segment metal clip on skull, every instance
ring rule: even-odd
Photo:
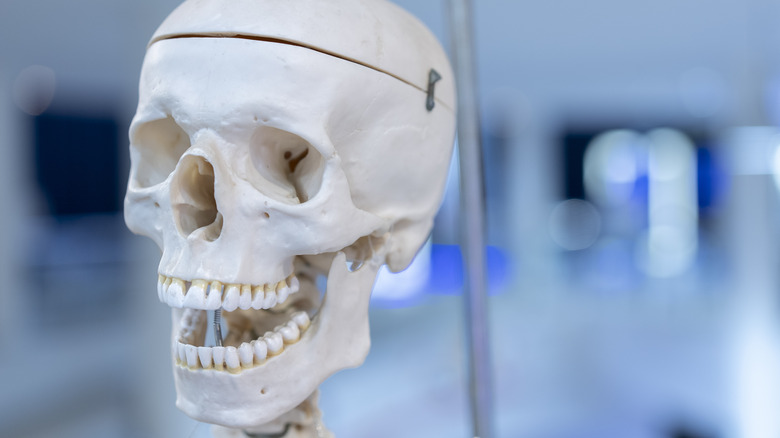
[[[453,75],[443,50],[427,29],[407,12],[383,0],[187,0],[169,16],[152,37],[142,68],[138,108],[130,129],[131,172],[125,203],[125,220],[132,231],[152,238],[163,250],[158,272],[158,297],[172,308],[174,370],[178,407],[193,418],[260,436],[278,434],[291,424],[300,436],[324,436],[316,406],[316,390],[322,381],[338,370],[361,365],[369,349],[368,300],[378,268],[386,263],[393,272],[406,268],[428,236],[443,192],[453,144],[455,103]],[[207,344],[208,311],[227,328]],[[316,287],[320,276],[327,277],[324,295]]]

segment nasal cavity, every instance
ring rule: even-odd
[[[209,241],[214,241],[220,236],[223,224],[223,218],[217,207],[215,195],[215,175],[213,166],[204,157],[189,155],[183,157],[171,185],[171,193],[174,218],[181,233],[186,237],[196,233],[202,238]]]

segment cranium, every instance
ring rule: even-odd
[[[369,349],[368,299],[378,268],[385,263],[394,271],[404,270],[427,237],[442,194],[452,147],[454,128],[454,82],[446,57],[433,36],[409,14],[383,0],[187,0],[157,30],[149,46],[141,75],[138,109],[130,128],[131,172],[125,204],[127,227],[154,240],[161,248],[158,294],[172,309],[172,343],[178,407],[196,420],[253,431],[295,420],[295,408],[305,403],[324,379],[338,370],[361,364]],[[204,345],[208,329],[207,310],[220,309],[229,329],[222,347]],[[324,296],[316,285],[321,276],[327,277]],[[431,69],[442,76],[432,89]]]

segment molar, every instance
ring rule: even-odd
[[[294,321],[289,321],[288,323],[275,330],[282,335],[283,341],[287,344],[291,344],[297,342],[300,338],[300,330],[297,325]]]
[[[267,349],[269,356],[279,355],[284,349],[284,344],[283,340],[282,335],[276,332],[266,332],[263,337],[263,339],[267,345]]]
[[[309,327],[311,323],[308,314],[304,311],[299,311],[291,314],[291,319],[298,327],[301,331],[305,330]]]

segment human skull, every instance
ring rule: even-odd
[[[433,36],[408,13],[383,0],[188,0],[172,13],[155,33],[146,55],[141,76],[138,108],[130,129],[131,171],[125,203],[125,219],[131,231],[151,237],[162,249],[157,290],[161,300],[172,307],[172,345],[178,408],[197,420],[245,430],[258,430],[295,410],[335,371],[361,364],[369,350],[368,299],[378,268],[385,262],[393,272],[405,269],[427,237],[442,195],[452,148],[454,129],[454,80],[445,55]],[[229,330],[222,346],[206,346],[207,310],[221,310]],[[324,296],[318,288],[318,277],[327,277]],[[442,77],[433,89],[432,69]]]

